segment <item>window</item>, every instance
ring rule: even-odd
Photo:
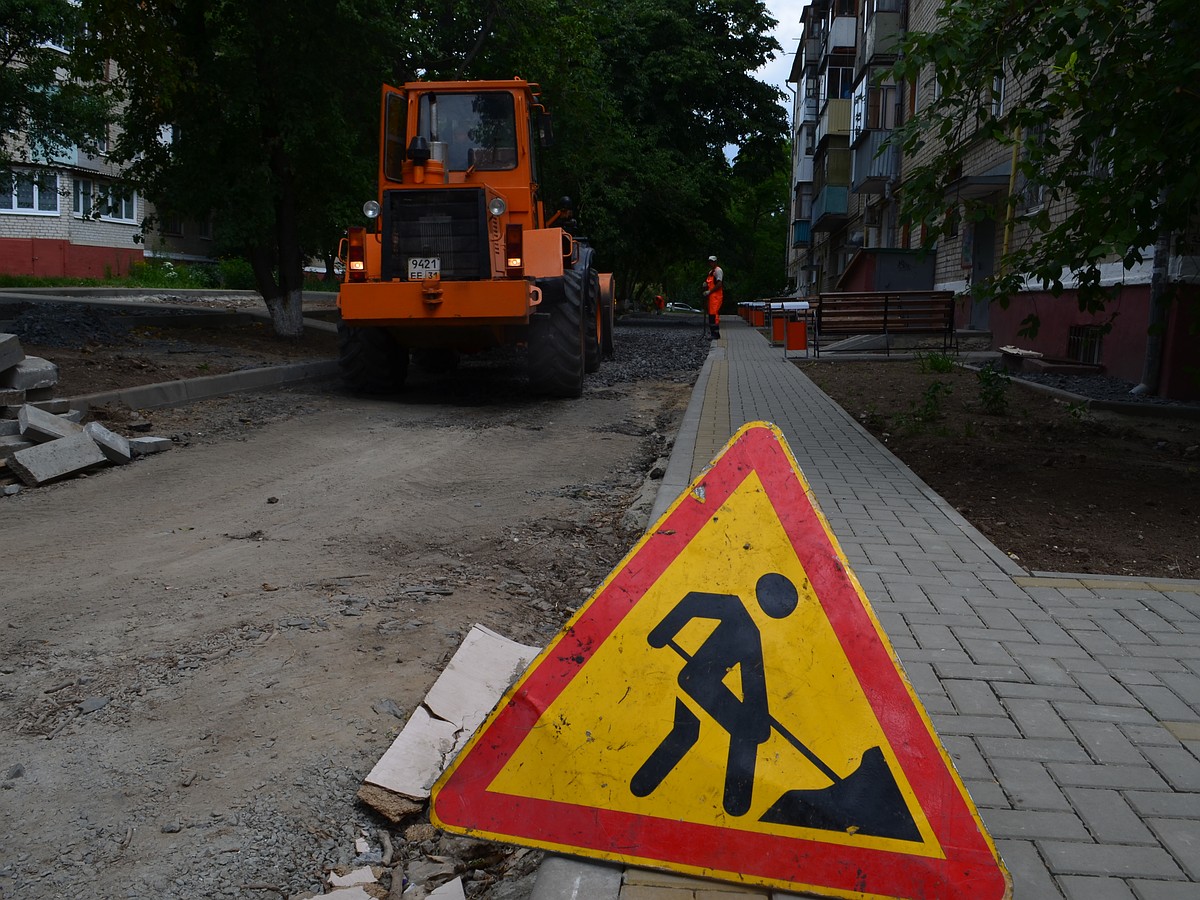
[[[59,211],[57,188],[57,175],[52,173],[15,172],[11,176],[9,191],[0,191],[0,212],[42,215],[57,215]]]
[[[164,214],[161,219],[160,232],[165,235],[174,236],[183,236],[184,232],[182,218],[177,215],[171,214]]]
[[[899,106],[898,86],[892,84],[869,88],[867,93],[866,116],[866,128],[874,130],[893,130],[897,127]]]
[[[1100,326],[1088,325],[1069,325],[1067,358],[1083,363],[1095,365],[1100,364],[1102,357],[1102,340],[1104,332],[1104,328]]]
[[[120,188],[112,184],[101,184],[89,178],[74,178],[72,207],[74,215],[85,218],[99,218],[110,221],[129,222],[137,222],[136,205],[136,193]]]
[[[1038,211],[1045,205],[1046,193],[1046,185],[1035,177],[1031,177],[1027,172],[1021,172],[1016,201],[1019,209],[1025,213],[1033,213]],[[1030,148],[1035,147],[1041,150],[1045,140],[1045,125],[1030,126],[1026,133],[1025,145],[1022,149],[1022,161],[1025,165],[1021,168],[1027,169],[1030,167]],[[1034,155],[1041,157],[1040,153]]]
[[[991,113],[994,118],[1001,118],[1004,114],[1005,88],[1006,76],[1000,75],[993,78],[991,90]]]
[[[109,185],[103,192],[103,203],[101,215],[101,219],[123,222],[136,222],[136,192],[119,189],[114,185]]]
[[[200,238],[205,239],[212,239],[212,227],[211,218],[206,218],[197,222],[197,233]]]
[[[92,216],[93,208],[93,199],[95,195],[95,183],[88,179],[75,178],[73,188],[73,215],[86,218]]]
[[[446,145],[448,171],[493,171],[514,169],[517,164],[514,99],[510,93],[497,91],[478,93],[426,93],[418,99],[418,132],[433,144],[442,143]]]
[[[851,99],[853,87],[853,67],[830,67],[827,72],[825,81],[826,93],[822,100],[837,99]]]

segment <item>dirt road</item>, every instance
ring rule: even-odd
[[[596,385],[577,403],[459,399],[451,405],[419,390],[399,402],[355,400],[329,389],[244,399],[224,415],[266,417],[274,404],[303,411],[248,431],[211,440],[196,424],[186,447],[94,476],[23,493],[0,509],[0,542],[7,565],[0,589],[0,898],[169,898],[290,896],[318,888],[326,868],[353,859],[357,836],[379,851],[385,822],[353,799],[362,777],[389,744],[473,622],[523,642],[542,645],[630,547],[636,534],[622,528],[622,517],[687,404],[693,370],[684,362],[679,375],[635,384]],[[519,875],[532,861],[518,853],[475,877],[469,896],[520,897]],[[405,851],[402,833],[389,832],[398,856]],[[515,870],[487,886],[507,864]]]

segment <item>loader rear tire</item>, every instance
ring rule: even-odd
[[[600,369],[603,350],[604,329],[599,278],[595,271],[589,270],[585,278],[584,314],[587,319],[587,333],[585,337],[585,372],[589,374],[594,373]]]
[[[400,345],[389,331],[380,327],[351,327],[339,322],[338,326],[339,348],[339,365],[343,379],[348,388],[356,393],[373,394],[384,394],[395,393],[402,389],[407,375],[409,356],[408,349]]]
[[[534,389],[547,396],[572,399],[582,397],[585,357],[585,326],[583,320],[583,280],[580,272],[572,270],[564,273],[563,280],[564,298],[550,307],[545,315],[538,318],[531,329],[528,342],[529,378]]]
[[[613,333],[615,326],[615,304],[613,294],[612,275],[601,276],[600,295],[601,325],[602,327],[600,345],[603,359],[612,359],[615,354],[615,349]]]

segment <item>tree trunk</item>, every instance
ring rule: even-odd
[[[303,333],[302,289],[293,289],[267,300],[267,305],[270,312],[273,326],[276,334],[282,337],[299,338]]]
[[[1167,301],[1166,292],[1171,242],[1171,234],[1165,230],[1160,232],[1155,245],[1153,258],[1146,345],[1141,382],[1129,392],[1135,395],[1156,394],[1158,390],[1162,358],[1162,346],[1167,317]]]

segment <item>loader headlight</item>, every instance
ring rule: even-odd
[[[490,214],[494,217],[498,217],[504,214],[507,208],[507,205],[504,199],[500,197],[495,197],[489,201],[488,208]]]
[[[371,200],[364,203],[362,209],[364,215],[369,219],[374,219],[378,217],[380,213],[380,206],[378,202],[374,200]]]

